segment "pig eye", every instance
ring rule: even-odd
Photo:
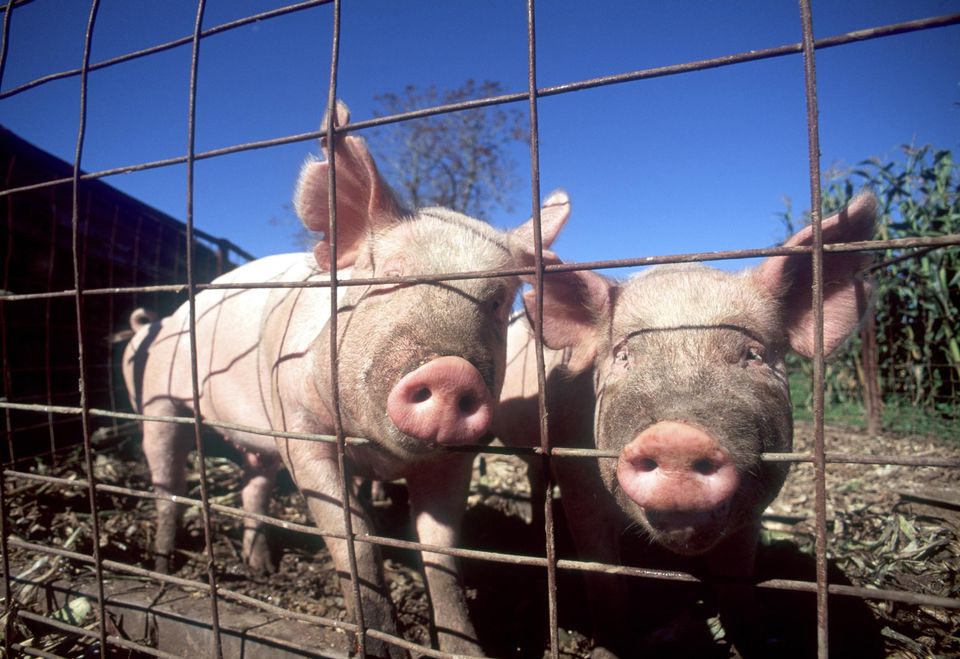
[[[613,356],[615,365],[620,366],[626,366],[629,361],[629,352],[626,343],[622,343],[614,349],[614,356]]]
[[[380,276],[387,277],[399,277],[404,276],[404,263],[402,259],[394,255],[389,257],[384,260],[380,267]]]
[[[758,346],[750,346],[746,348],[742,359],[743,365],[751,364],[755,364],[759,365],[764,363],[764,358],[763,349]]]
[[[485,301],[484,305],[488,313],[497,314],[503,311],[506,305],[506,291],[501,288],[496,291],[492,296]]]

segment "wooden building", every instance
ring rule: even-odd
[[[0,334],[0,397],[14,403],[77,407],[80,402],[76,300],[73,294],[29,299],[3,300],[2,294],[21,295],[75,290],[72,239],[72,182],[59,183],[0,195]],[[79,275],[83,291],[186,283],[186,225],[96,179],[79,184]],[[88,406],[101,409],[129,409],[118,366],[123,345],[110,340],[115,333],[129,328],[129,313],[140,305],[166,315],[187,298],[185,292],[96,293],[83,295],[83,345]],[[58,451],[82,441],[81,423],[78,414],[0,408],[0,428],[4,435],[2,449],[5,459],[48,453]],[[4,191],[72,177],[72,166],[0,127],[0,170]],[[195,231],[195,281],[207,282],[234,265],[229,256],[250,257],[226,241]],[[117,425],[113,418],[91,417],[91,429]]]

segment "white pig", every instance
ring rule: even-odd
[[[487,437],[503,380],[507,318],[519,279],[514,275],[416,284],[402,282],[337,288],[339,402],[333,401],[330,364],[330,288],[206,290],[195,297],[199,410],[193,410],[187,304],[160,321],[140,327],[124,353],[124,375],[134,406],[145,415],[199,415],[206,421],[227,422],[265,429],[266,434],[217,429],[245,455],[244,510],[265,513],[278,469],[287,467],[321,530],[344,534],[341,479],[333,443],[276,438],[269,431],[332,434],[337,403],[346,436],[369,438],[370,444],[347,446],[348,475],[361,479],[406,479],[415,529],[420,542],[443,547],[456,546],[474,454],[444,451],[447,446],[479,443]],[[335,139],[338,265],[340,278],[390,277],[515,268],[531,264],[533,220],[507,233],[448,209],[432,208],[407,213],[380,175],[363,138],[340,133]],[[311,254],[286,254],[257,260],[220,277],[216,282],[324,282],[330,278],[328,163],[310,160],[302,168],[294,204],[306,228],[325,234]],[[444,554],[424,552],[425,574],[441,650],[469,654],[481,652],[466,606],[456,559]],[[183,495],[185,458],[193,446],[193,427],[149,420],[143,423],[144,447],[156,492]],[[395,634],[396,624],[375,544],[355,543],[366,626]],[[157,569],[168,569],[178,523],[178,505],[158,499]],[[270,570],[273,564],[258,522],[246,518],[242,553],[253,569]],[[547,199],[541,213],[543,242],[549,246],[567,219],[570,203],[560,191]],[[350,485],[353,532],[360,536],[374,532]],[[349,575],[346,541],[326,538],[340,575]],[[368,637],[367,653],[377,656],[402,656],[397,648]],[[351,612],[353,599],[348,577],[340,579]],[[350,120],[345,105],[337,105],[337,126]]]

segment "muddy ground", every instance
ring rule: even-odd
[[[960,598],[960,473],[954,469],[861,465],[830,465],[827,475],[830,582]],[[224,587],[297,612],[347,619],[327,552],[319,539],[283,530],[273,536],[283,555],[278,573],[267,577],[249,576],[239,560],[240,522],[233,518],[216,514],[215,551],[217,568]],[[834,656],[960,657],[960,611],[835,596],[830,598],[830,638]],[[462,564],[472,612],[487,653],[500,657],[541,657],[548,644],[545,570],[466,559]],[[703,586],[631,578],[633,608],[628,612],[602,612],[636,619],[636,656],[733,656],[709,592]],[[543,555],[543,529],[530,523],[529,486],[522,461],[489,454],[477,462],[462,546],[518,554]],[[783,492],[765,514],[763,543],[759,558],[759,577],[814,580],[813,470],[811,465],[794,466]],[[87,492],[49,484],[7,481],[8,533],[23,540],[91,553]],[[102,495],[100,499],[101,557],[151,568],[152,501],[116,495]],[[815,600],[813,594],[760,590],[765,638],[778,656],[816,656]],[[429,642],[428,607],[414,553],[385,548],[386,570],[405,638],[420,643]],[[828,450],[861,454],[957,457],[957,439],[880,436],[827,427]],[[582,583],[576,572],[558,572],[560,639],[563,657],[588,656],[592,644]],[[100,482],[147,490],[149,480],[135,437],[100,446],[94,468]],[[404,485],[386,484],[387,500],[370,507],[382,534],[410,538]],[[204,581],[203,536],[197,513],[188,513],[176,576]],[[208,457],[209,492],[217,503],[239,507],[239,470],[229,457]],[[66,656],[81,656],[86,642],[56,634],[39,636],[38,628],[17,623],[11,636]],[[282,483],[272,514],[286,520],[309,524],[300,494],[287,481]],[[19,468],[41,473],[82,477],[82,454],[71,449],[62,454],[56,467],[37,461]],[[33,590],[16,589],[18,605],[46,615],[63,605]],[[91,568],[63,558],[43,567],[46,579],[82,578]],[[645,550],[637,565],[697,572],[697,566]],[[575,558],[562,516],[562,497],[556,499],[558,555]],[[13,548],[9,557],[13,575],[37,564],[38,553]],[[808,446],[813,428],[798,422],[795,442],[799,451]],[[329,633],[330,646],[345,652],[350,645],[345,634]],[[198,479],[191,477],[189,496],[199,498]],[[642,539],[634,540],[637,553],[645,549]]]

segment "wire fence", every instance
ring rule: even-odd
[[[349,578],[356,588],[359,581],[354,545],[364,543],[533,567],[547,571],[549,655],[559,657],[557,571],[590,571],[677,582],[699,582],[692,574],[560,559],[556,553],[553,505],[544,506],[546,550],[542,557],[433,546],[386,537],[353,534],[347,497],[343,500],[345,534],[267,516],[255,515],[211,500],[202,432],[205,428],[237,430],[267,436],[337,444],[343,492],[349,491],[343,461],[347,444],[364,444],[368,439],[347,437],[339,420],[334,434],[323,436],[201,421],[198,417],[153,417],[119,411],[112,374],[116,358],[110,351],[91,347],[102,333],[95,319],[102,316],[114,320],[144,297],[185,293],[192,311],[197,293],[212,289],[251,289],[251,284],[203,284],[230,262],[229,252],[249,257],[226,242],[194,229],[193,172],[196,162],[233,153],[325,138],[330,145],[345,129],[334,124],[340,38],[340,0],[333,0],[332,60],[327,105],[329,123],[320,130],[199,152],[195,150],[197,69],[203,39],[239,27],[327,4],[330,0],[302,2],[203,30],[204,0],[198,1],[194,34],[143,50],[96,62],[89,60],[99,1],[91,2],[83,59],[78,68],[44,76],[0,93],[0,101],[57,80],[79,78],[82,109],[72,171],[30,182],[7,177],[0,199],[8,208],[8,223],[30,211],[13,207],[31,194],[48,195],[56,207],[50,231],[68,231],[73,276],[68,283],[54,282],[52,260],[41,290],[26,292],[11,281],[12,261],[8,260],[0,306],[2,340],[6,463],[0,475],[0,542],[5,600],[5,653],[56,656],[12,641],[9,631],[15,617],[94,639],[103,658],[119,647],[155,656],[172,655],[123,637],[112,624],[103,582],[107,574],[131,575],[208,594],[210,602],[210,655],[224,656],[220,612],[227,603],[239,603],[270,615],[336,629],[356,636],[356,649],[365,656],[365,642],[373,638],[422,656],[450,656],[365,625],[356,590],[354,622],[300,613],[230,590],[216,570],[212,538],[214,517],[254,518],[265,524],[312,536],[344,538],[351,553]],[[819,656],[827,656],[829,594],[950,609],[960,608],[960,599],[831,583],[828,573],[827,464],[851,464],[960,467],[960,459],[901,455],[864,456],[826,451],[824,437],[823,289],[822,264],[824,253],[899,248],[941,248],[960,245],[960,235],[824,245],[821,238],[819,141],[815,52],[871,39],[960,24],[960,14],[934,17],[814,39],[809,0],[800,0],[802,42],[545,87],[537,85],[535,2],[527,0],[527,89],[521,92],[434,107],[349,124],[351,132],[433,115],[509,103],[526,103],[530,121],[531,198],[536,232],[534,267],[402,277],[399,281],[417,283],[522,275],[532,276],[537,297],[542,299],[544,278],[555,272],[791,254],[812,254],[815,320],[821,339],[813,364],[812,395],[814,442],[810,452],[764,454],[764,461],[814,464],[815,472],[816,581],[773,579],[756,584],[761,588],[815,593]],[[739,250],[546,265],[540,240],[540,186],[537,118],[539,99],[607,85],[636,84],[640,81],[802,53],[809,148],[810,195],[814,230],[813,246]],[[90,72],[179,47],[192,48],[187,152],[180,156],[94,172],[81,172]],[[86,247],[91,185],[108,176],[181,164],[187,167],[185,230],[168,239],[139,230],[128,250],[132,262],[153,259],[153,277],[121,276],[114,267],[121,249],[116,233],[102,240],[108,247],[99,269],[108,277],[93,278],[92,251]],[[185,579],[103,558],[98,500],[102,495],[170,500],[198,509],[204,525],[206,580]],[[102,483],[97,480],[93,419],[108,420],[114,429],[130,430],[129,423],[149,419],[193,426],[200,473],[200,498],[192,499]],[[70,560],[94,569],[96,625],[91,629],[15,607],[9,554],[13,548]],[[90,553],[25,541],[10,534],[9,491],[26,483],[47,483],[63,493],[77,491],[88,498],[91,526]],[[536,336],[541,423],[539,444],[529,449],[478,447],[455,450],[540,456],[546,468],[556,457],[596,460],[617,458],[612,451],[551,448],[546,406],[542,337]],[[59,439],[68,433],[82,435],[86,478],[59,478],[26,469],[32,460],[56,460],[66,444]],[[19,363],[14,357],[26,339],[17,332],[17,318],[44,318],[43,365]],[[330,288],[333,304],[331,322],[336,324],[338,288],[397,282],[397,277],[338,280],[334,257],[330,280],[300,284],[262,283],[263,288],[306,286]],[[76,369],[66,369],[53,351],[52,334],[68,326],[77,334]],[[0,80],[6,63],[7,45],[21,2],[10,1],[4,9]],[[171,240],[181,244],[172,261],[186,260],[182,281],[173,264],[161,267],[159,244]],[[58,381],[59,368],[79,377],[79,390]],[[199,409],[196,357],[192,359],[194,409]],[[51,313],[66,303],[74,312],[54,321]],[[44,451],[35,450],[35,432],[47,435]],[[191,312],[191,354],[196,356],[196,331]],[[336,241],[336,204],[330,204],[332,235]],[[41,382],[39,390],[23,391],[21,381]],[[338,345],[330,340],[330,363],[336,366]],[[307,654],[315,650],[290,641],[289,648]],[[34,447],[27,462],[22,452],[25,445]],[[542,307],[533,322],[542,326]],[[208,248],[190,248],[202,241]],[[100,390],[90,382],[105,382]]]

